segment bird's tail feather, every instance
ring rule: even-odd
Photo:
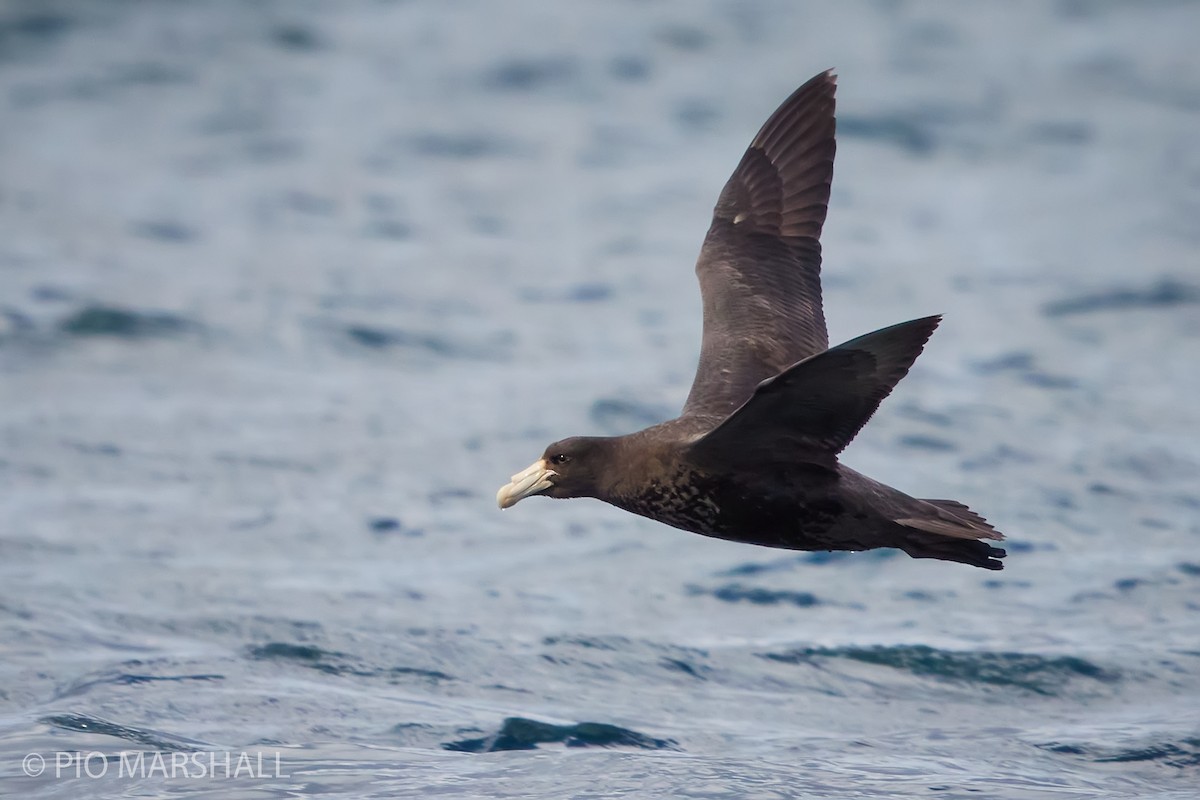
[[[895,521],[909,530],[901,548],[914,558],[932,558],[957,562],[994,570],[1001,570],[1004,566],[998,559],[1005,557],[1006,551],[979,540],[1003,540],[1004,536],[983,518],[961,503],[951,500],[925,499],[918,502],[924,507],[916,511],[928,511]]]
[[[1001,570],[1004,566],[1000,560],[1007,555],[1005,550],[974,539],[954,538],[915,531],[899,546],[912,558],[930,558],[961,563],[992,570]]]
[[[910,510],[917,512],[895,521],[902,525],[918,530],[954,538],[1003,540],[1004,536],[981,516],[972,511],[965,505],[956,501],[924,499],[917,502],[923,507]]]

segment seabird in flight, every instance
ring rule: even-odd
[[[681,414],[674,419],[622,437],[571,437],[551,444],[537,461],[499,490],[496,502],[504,509],[533,494],[559,498],[591,497],[683,530],[724,539],[792,550],[862,550],[897,547],[913,557],[947,560],[999,571],[1006,551],[987,543],[1004,537],[982,518],[957,501],[915,498],[846,467],[837,459],[919,355],[941,318],[933,316],[893,325],[829,349],[821,298],[819,238],[826,215],[835,153],[835,75],[826,71],[801,86],[766,121],[722,190],[696,266],[703,299],[703,336],[697,373]]]

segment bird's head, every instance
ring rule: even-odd
[[[510,482],[497,491],[497,502],[500,508],[508,508],[526,497],[540,495],[556,498],[597,497],[599,490],[601,473],[608,461],[611,439],[598,437],[572,437],[554,443],[547,447],[541,458],[524,470],[513,475]]]

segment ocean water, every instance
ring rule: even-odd
[[[853,3],[733,2],[157,2],[11,0],[0,5],[0,796],[25,798],[198,797],[1192,798],[1200,795],[1200,56],[1200,4],[1187,2]],[[691,268],[718,191],[759,124],[801,81],[830,66],[840,72],[838,161],[825,242],[825,305],[834,342],[926,313],[946,314],[925,355],[844,456],[849,465],[916,495],[962,499],[1010,535],[1009,559],[1000,574],[892,553],[797,554],[703,539],[588,501],[529,500],[502,514],[494,490],[562,435],[627,432],[674,415],[689,387],[700,336],[699,298]]]

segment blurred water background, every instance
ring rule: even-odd
[[[1200,313],[1200,5],[1194,2],[802,3],[778,1],[408,2],[9,0],[0,4],[0,794],[7,797],[798,797],[1193,798],[1200,792]],[[846,454],[848,464],[916,495],[965,500],[1012,537],[1002,574],[882,552],[836,556],[766,550],[687,535],[591,502],[529,501],[501,514],[493,492],[556,437],[629,431],[674,415],[689,387],[700,336],[699,294],[691,270],[717,193],[759,124],[802,81],[828,66],[839,69],[839,151],[825,245],[825,300],[833,342],[931,312],[947,316],[918,365]],[[282,776],[118,776],[122,754],[280,752]],[[102,753],[89,775],[56,769],[55,753]],[[49,761],[36,778],[21,760],[33,752]]]

